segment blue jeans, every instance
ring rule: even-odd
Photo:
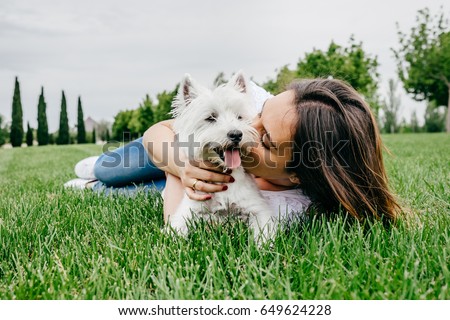
[[[142,143],[143,139],[142,137],[112,151],[107,151],[101,155],[94,165],[94,174],[99,181],[93,186],[93,190],[99,191],[103,191],[107,194],[114,192],[122,194],[131,194],[137,191],[138,185],[143,186],[144,190],[155,189],[161,191],[165,186],[166,181],[165,177],[165,173],[154,165],[149,158],[147,153]]]

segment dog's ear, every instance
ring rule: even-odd
[[[180,86],[180,92],[185,106],[188,106],[198,95],[199,94],[197,86],[189,74],[185,74]]]
[[[201,89],[194,81],[189,74],[185,74],[179,86],[177,95],[172,103],[172,109],[171,114],[175,117],[181,114],[184,109],[198,96]]]
[[[241,70],[234,74],[228,83],[228,85],[234,88],[240,92],[243,93],[247,93],[248,89],[248,84],[246,79],[242,71],[243,70]]]

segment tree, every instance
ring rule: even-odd
[[[22,143],[24,134],[23,125],[23,114],[21,100],[20,91],[20,87],[17,76],[15,79],[15,86],[12,107],[12,119],[10,135],[10,142],[13,147],[20,147]]]
[[[216,77],[213,82],[214,87],[217,87],[228,82],[228,80],[226,80],[224,72],[219,72],[219,73]]]
[[[96,132],[95,127],[92,132],[92,143],[94,143],[95,145],[96,141]]]
[[[420,126],[418,120],[416,111],[414,110],[411,116],[410,127],[411,127],[411,131],[416,133],[420,131]]]
[[[275,80],[270,80],[262,86],[275,95],[285,90],[287,85],[295,78],[332,78],[344,80],[364,96],[374,110],[376,115],[378,112],[379,104],[377,92],[379,76],[377,71],[378,63],[376,57],[372,57],[366,53],[362,47],[362,42],[356,43],[353,37],[351,36],[348,47],[344,47],[335,43],[332,41],[326,51],[315,49],[310,53],[306,53],[304,57],[299,59],[296,70],[291,70],[286,66],[282,67],[278,73]]]
[[[70,142],[70,138],[69,127],[67,111],[66,100],[65,95],[63,90],[62,93],[61,109],[60,116],[60,123],[58,135],[56,143],[59,145],[69,144]]]
[[[146,97],[140,105],[138,110],[139,110],[140,121],[141,127],[139,132],[143,134],[154,122],[154,114],[153,107],[154,109],[153,103],[148,94],[147,93]]]
[[[113,139],[117,140],[118,141],[127,141],[131,139],[130,134],[131,136],[131,131],[129,127],[129,123],[133,115],[133,110],[124,110],[126,111],[121,111],[115,116],[114,121],[112,128]]]
[[[26,139],[26,143],[28,147],[33,146],[33,132],[31,126],[30,128],[29,122],[27,122],[27,126]]]
[[[140,114],[139,109],[137,109],[131,111],[131,117],[128,123],[127,127],[129,128],[130,138],[133,139],[139,137],[141,129]]]
[[[398,83],[392,79],[390,79],[389,84],[388,99],[383,101],[381,107],[384,113],[384,131],[388,133],[393,133],[398,132],[398,115],[401,103],[401,99],[399,95],[397,95],[397,91]]]
[[[7,138],[9,131],[6,123],[4,123],[4,119],[2,115],[0,115],[0,146],[4,145],[7,141]]]
[[[104,141],[109,142],[110,140],[110,135],[108,127],[106,130],[105,139]]]
[[[277,75],[275,80],[268,80],[263,86],[267,91],[273,94],[277,94],[280,93],[285,90],[289,83],[290,84],[296,77],[296,71],[294,70],[289,70],[288,65],[284,65],[278,72],[276,69]]]
[[[429,102],[426,109],[425,116],[425,122],[424,127],[426,132],[441,132],[445,130],[445,112],[443,112],[442,108],[438,108],[435,101],[434,100],[430,102]]]
[[[82,144],[87,143],[86,137],[86,133],[85,128],[84,119],[81,101],[81,97],[79,95],[78,100],[78,105],[77,124],[77,142],[78,144]]]
[[[450,34],[447,20],[442,12],[432,17],[428,9],[426,8],[418,11],[417,18],[417,26],[413,27],[408,35],[402,32],[397,23],[399,42],[399,46],[398,50],[392,49],[397,63],[397,68],[398,74],[407,92],[410,93],[415,100],[420,101],[426,100],[431,101],[436,101],[435,106],[446,105],[450,110]],[[450,112],[447,112],[446,125],[446,131],[450,133]]]
[[[136,110],[132,110],[120,111],[115,117],[112,127],[112,133],[113,139],[120,141],[127,141],[139,137],[152,125],[157,122],[172,118],[170,112],[171,111],[172,101],[176,95],[178,90],[178,84],[172,92],[163,91],[157,95],[158,103],[155,107],[148,94],[146,97]]]
[[[48,125],[46,111],[46,104],[44,96],[44,89],[45,88],[41,87],[41,93],[39,97],[38,106],[38,116],[37,120],[38,122],[37,137],[38,145],[42,146],[43,145],[47,145],[49,142],[49,138]]]
[[[169,92],[165,91],[165,90],[157,95],[158,103],[158,104],[155,109],[154,120],[155,123],[158,122],[165,120],[172,118],[171,117],[170,113],[172,109],[172,102],[176,95],[178,90],[179,85],[178,83],[176,87],[173,91]]]
[[[128,126],[130,129],[133,136],[135,135],[140,136],[154,123],[154,119],[153,104],[148,94],[146,97],[140,105],[138,109],[134,110],[130,121]]]

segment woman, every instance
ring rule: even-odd
[[[253,124],[261,136],[261,142],[242,162],[246,170],[255,176],[255,180],[261,190],[269,192],[279,200],[284,198],[294,208],[322,213],[337,213],[342,210],[358,220],[373,219],[391,222],[395,220],[400,212],[400,207],[389,190],[382,155],[382,144],[375,120],[367,104],[354,89],[341,81],[332,79],[315,79],[293,83],[288,90],[274,97],[265,96],[265,102]],[[136,149],[140,153],[145,148],[151,161],[137,167],[145,168],[148,178],[161,177],[161,172],[157,168],[165,172],[167,178],[164,205],[165,218],[175,211],[185,192],[192,199],[203,201],[209,199],[213,193],[224,191],[224,184],[232,183],[232,176],[206,162],[193,164],[173,148],[174,134],[171,127],[173,120],[167,120],[154,125],[145,132],[142,143],[137,142]],[[110,177],[111,170],[105,170],[105,163],[111,163],[115,153],[103,155],[96,163],[95,176],[105,183]],[[256,96],[264,96],[261,89],[252,84]],[[130,176],[125,172],[117,175],[115,179],[125,177],[124,184]],[[131,173],[136,173],[132,165],[126,169]],[[137,161],[136,156],[130,155],[130,159]],[[122,148],[119,153],[126,154]],[[149,161],[144,155],[143,161]],[[301,200],[296,203],[295,197]],[[105,157],[110,157],[110,162]],[[196,193],[200,191],[208,193]]]

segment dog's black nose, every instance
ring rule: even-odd
[[[233,142],[237,143],[241,141],[243,135],[242,131],[238,130],[230,130],[227,135],[229,139]]]

